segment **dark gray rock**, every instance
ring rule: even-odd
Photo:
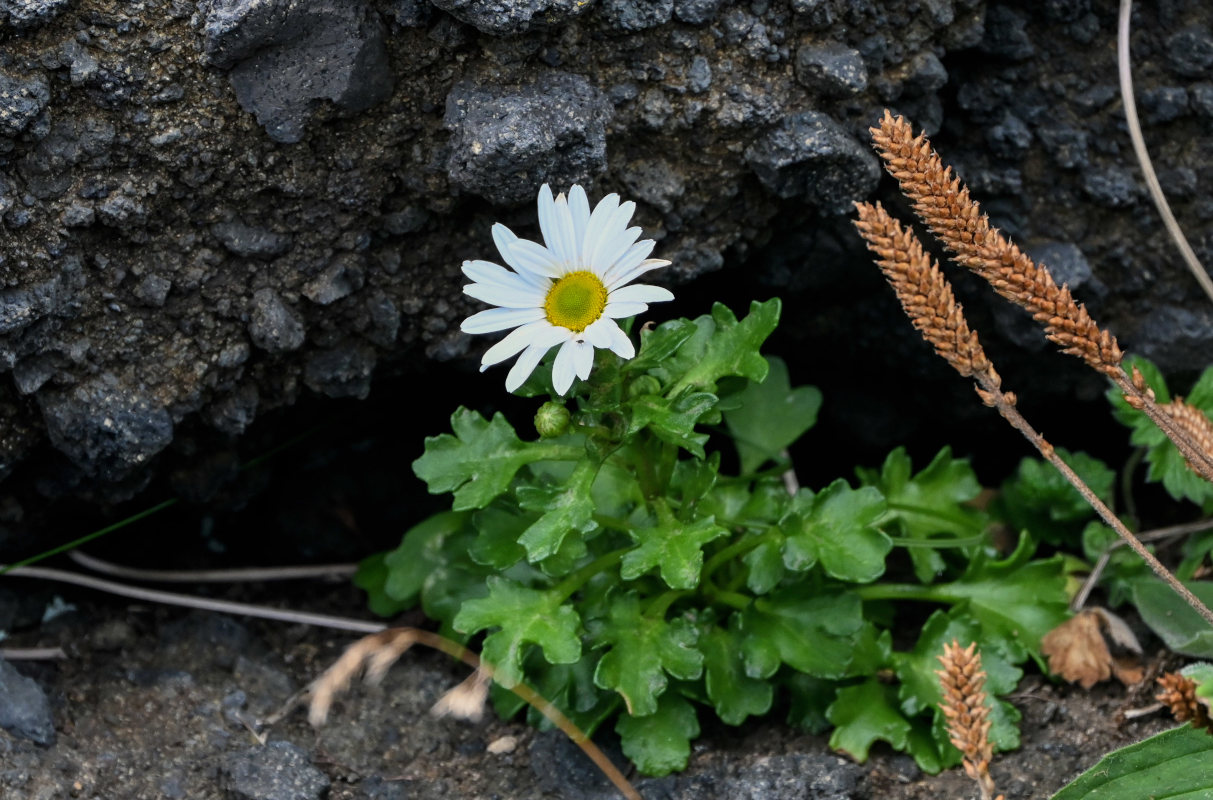
[[[285,253],[291,247],[292,237],[287,234],[273,232],[260,227],[247,225],[241,222],[231,221],[213,224],[210,230],[224,247],[235,255],[246,257],[269,258]]]
[[[139,281],[134,290],[135,296],[149,306],[159,308],[163,306],[172,287],[172,281],[157,274],[148,274]]]
[[[1128,346],[1152,361],[1165,373],[1191,369],[1190,365],[1207,362],[1209,355],[1213,350],[1213,314],[1203,308],[1167,305],[1154,308],[1142,319]],[[1193,282],[1186,270],[1182,270],[1184,277]]]
[[[327,0],[302,4],[287,0],[210,0],[206,5],[203,48],[211,64],[230,69],[231,82],[242,109],[255,115],[273,141],[292,144],[302,138],[315,101],[328,100],[347,113],[361,112],[390,96],[394,81],[386,53],[383,26],[376,13],[363,0]]]
[[[30,29],[47,23],[66,8],[72,0],[0,0],[0,28],[6,25],[18,30]]]
[[[13,137],[25,130],[36,117],[44,110],[50,99],[50,90],[46,79],[42,74],[26,75],[17,75],[4,71],[0,71],[0,137]],[[0,8],[0,16],[4,9]]]
[[[328,305],[361,289],[365,282],[365,264],[361,256],[350,252],[336,256],[323,271],[304,286],[302,291],[305,297],[320,305]]]
[[[1150,125],[1173,121],[1189,113],[1189,99],[1187,90],[1182,87],[1161,87],[1142,92],[1138,100],[1143,122]]]
[[[612,111],[606,98],[583,77],[562,72],[544,72],[535,82],[510,89],[481,86],[467,82],[456,85],[447,98],[444,123],[452,133],[447,169],[451,185],[498,203],[511,204],[533,199],[538,186],[547,181],[562,190],[573,183],[586,183],[606,169],[605,125]]]
[[[994,155],[1007,159],[1017,159],[1023,156],[1032,143],[1033,137],[1027,125],[1018,117],[1010,113],[1006,113],[999,122],[989,127],[987,131],[986,140],[990,150]]]
[[[55,739],[55,729],[48,698],[35,681],[22,675],[7,661],[0,659],[0,728],[15,736],[21,737],[42,745],[51,745]]]
[[[432,4],[487,34],[520,34],[535,27],[557,25],[584,12],[592,4],[579,0],[432,0]]]
[[[256,746],[228,756],[221,768],[223,787],[234,800],[318,800],[326,795],[331,781],[312,764],[309,755],[296,745],[283,741],[273,741],[263,746]]]
[[[254,293],[249,317],[248,330],[250,337],[255,345],[269,352],[284,352],[298,349],[305,341],[305,332],[303,324],[299,318],[273,289],[263,287]]]
[[[725,780],[725,790],[719,795],[737,800],[849,800],[854,797],[860,778],[865,772],[862,767],[836,756],[816,753],[781,755],[759,758]]]
[[[1168,66],[1173,73],[1186,78],[1213,78],[1213,32],[1204,26],[1194,25],[1182,29],[1170,35],[1166,42],[1164,53]]]
[[[1109,208],[1120,208],[1135,205],[1143,191],[1134,173],[1125,167],[1110,166],[1100,169],[1091,169],[1083,175],[1083,189],[1090,199],[1099,205]]]
[[[172,419],[165,408],[152,396],[118,380],[114,375],[107,373],[66,391],[41,392],[38,396],[48,435],[52,443],[86,474],[112,481],[143,465],[171,442],[173,431]]]
[[[798,81],[813,92],[829,97],[845,97],[861,91],[867,87],[868,78],[863,59],[858,51],[835,42],[805,44],[796,51],[795,72]]]
[[[598,13],[614,27],[626,31],[639,31],[655,27],[669,22],[674,12],[675,0],[600,0]]]
[[[707,91],[711,87],[712,79],[712,73],[710,65],[707,59],[701,55],[697,55],[693,59],[687,74],[687,89],[694,94],[701,94]]]
[[[354,397],[365,398],[369,393],[372,373],[376,362],[376,351],[367,344],[349,341],[328,349],[315,351],[309,356],[304,369],[304,382],[311,390],[332,398]]]
[[[724,0],[674,0],[673,11],[674,18],[682,22],[693,25],[706,25],[714,20]]]
[[[426,0],[393,0],[389,6],[390,17],[397,25],[407,28],[424,26],[430,19],[432,15],[432,5]]]
[[[853,202],[867,197],[879,181],[880,169],[876,156],[827,115],[811,111],[786,117],[777,127],[762,137],[746,151],[747,161],[764,186],[778,197],[802,199],[828,213],[849,213]]]

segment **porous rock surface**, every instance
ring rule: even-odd
[[[458,321],[478,307],[460,293],[462,259],[492,256],[488,228],[497,219],[535,237],[532,203],[538,184],[586,183],[594,197],[615,189],[638,201],[637,221],[674,263],[663,279],[675,285],[725,268],[800,307],[797,332],[809,352],[857,346],[875,368],[915,368],[930,357],[898,316],[845,222],[852,201],[891,194],[864,132],[887,105],[926,128],[995,220],[1026,246],[1060,256],[1080,298],[1129,345],[1180,371],[1201,368],[1213,349],[1213,316],[1167,244],[1142,187],[1123,125],[1114,66],[1115,4],[1109,0],[1055,0],[1042,4],[961,0],[752,0],[431,0],[0,0],[0,372],[0,467],[5,476],[49,443],[37,469],[57,477],[39,491],[132,491],[188,430],[193,452],[205,452],[207,437],[237,437],[258,415],[308,394],[365,397],[374,378],[409,360],[470,357],[483,345],[458,332]],[[1133,54],[1146,137],[1182,224],[1207,262],[1213,234],[1209,122],[1213,115],[1213,7],[1196,0],[1137,9]],[[1032,337],[1018,317],[999,312],[994,323],[1009,339]]]

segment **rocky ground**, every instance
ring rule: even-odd
[[[409,653],[378,688],[358,687],[336,706],[327,726],[313,731],[301,710],[268,727],[262,721],[335,659],[352,637],[334,631],[134,604],[74,590],[63,595],[79,608],[11,638],[5,645],[64,647],[67,660],[0,665],[0,754],[0,795],[9,800],[84,798],[91,800],[393,800],[443,798],[539,800],[617,797],[607,782],[562,735],[488,717],[477,723],[432,718],[427,709],[467,673],[438,654]],[[919,800],[976,797],[976,786],[959,770],[924,776],[910,759],[877,746],[862,766],[831,753],[824,738],[802,734],[774,720],[739,728],[709,727],[695,746],[687,772],[661,779],[634,778],[646,800]],[[1148,692],[1112,687],[1087,691],[1028,676],[1011,700],[1024,715],[1022,750],[997,756],[991,772],[1008,800],[1046,797],[1107,752],[1174,724],[1157,714],[1126,720],[1124,711],[1149,704]],[[358,615],[360,600],[352,589],[278,586],[220,591],[220,595]],[[602,743],[620,764],[620,756],[606,736]]]

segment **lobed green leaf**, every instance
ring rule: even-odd
[[[787,367],[783,359],[768,357],[770,368],[765,381],[749,383],[738,397],[739,407],[724,413],[726,425],[737,447],[742,474],[750,474],[767,461],[779,459],[782,451],[798,439],[815,424],[822,401],[822,394],[816,387],[804,386],[792,389]]]

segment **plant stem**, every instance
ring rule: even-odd
[[[911,600],[942,603],[953,603],[959,599],[944,591],[940,587],[915,584],[877,583],[852,587],[848,590],[863,600]]]
[[[686,590],[669,590],[655,598],[644,611],[643,615],[647,617],[658,618],[663,618],[670,605],[683,597],[690,595],[693,592]]]
[[[617,564],[627,552],[635,548],[630,546],[607,553],[594,560],[570,574],[552,590],[559,597],[558,602],[562,602],[578,590],[588,581],[599,573]]]
[[[890,512],[905,512],[930,517],[965,527],[973,528],[975,520],[961,515],[943,512],[936,509],[932,509],[905,503],[887,502],[886,505]]]
[[[1031,427],[1014,406],[1014,396],[1003,392],[998,384],[989,379],[988,375],[979,373],[975,376],[1001,415],[1027,438],[1038,450],[1074,487],[1109,526],[1142,558],[1155,574],[1192,607],[1209,625],[1213,627],[1213,612],[1165,567],[1056,453],[1051,445]],[[1173,429],[1177,429],[1170,417],[1153,407],[1152,420],[1166,431],[1165,427],[1155,417],[1164,417]],[[1153,405],[1153,401],[1146,398],[1126,378],[1123,388],[1133,389],[1135,395],[1148,401],[1147,408]],[[1200,453],[1187,442],[1187,447],[1180,446],[1181,452]],[[1211,457],[1202,453],[1205,464]],[[1197,459],[1189,458],[1194,465]],[[1181,443],[1172,436],[1172,440]]]
[[[777,530],[769,530],[763,534],[746,536],[716,552],[706,563],[701,573],[701,579],[707,581],[718,568],[725,563],[756,548],[762,544],[773,540],[782,535]]]
[[[752,604],[753,600],[750,596],[740,593],[721,589],[706,580],[701,583],[701,593],[711,601],[740,610],[744,610]]]

